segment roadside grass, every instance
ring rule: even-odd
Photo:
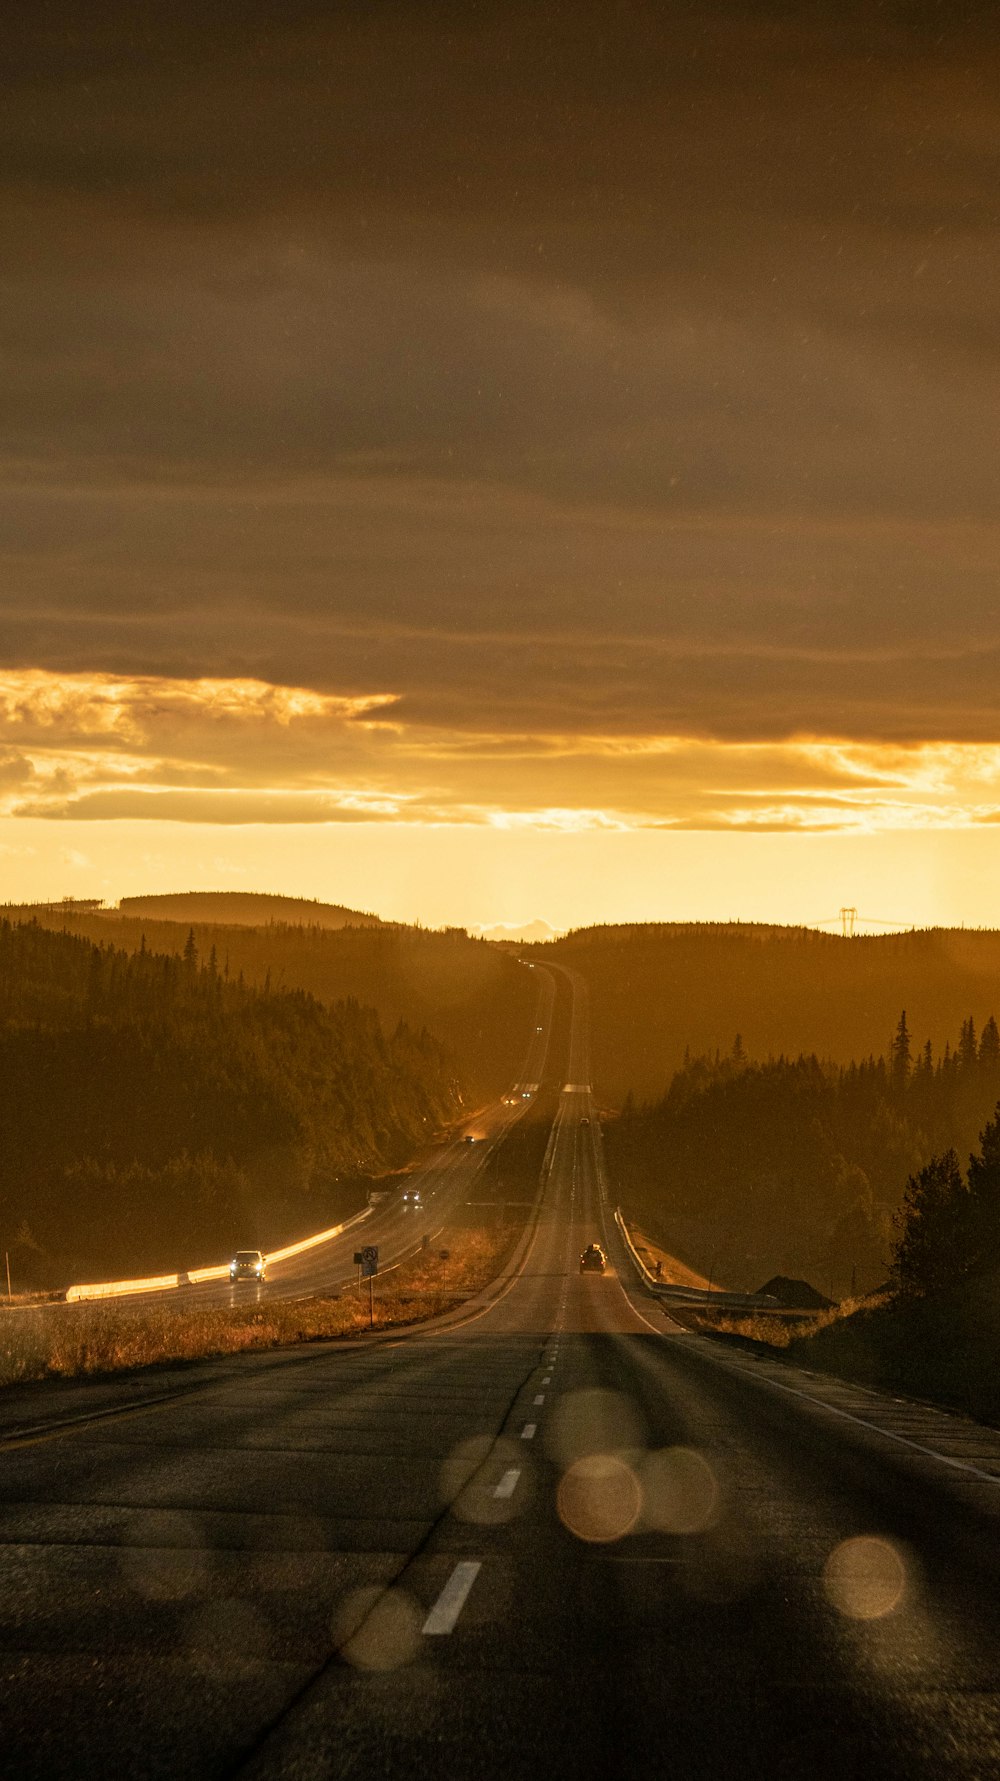
[[[888,1293],[844,1302],[841,1306],[806,1319],[738,1316],[696,1320],[702,1330],[776,1350],[794,1364],[879,1390],[945,1406],[996,1426],[1000,1423],[1000,1273],[967,1283],[962,1289],[935,1299],[899,1299]]]
[[[661,1266],[660,1278],[664,1284],[677,1285],[703,1290],[709,1286],[707,1278],[664,1250],[642,1230],[630,1224],[630,1235],[637,1252],[651,1273],[655,1273],[657,1260]]]
[[[789,1359],[881,1389],[940,1403],[994,1424],[1000,1421],[1000,1274],[969,1281],[963,1288],[936,1299],[912,1300],[889,1299],[862,1304],[852,1317],[833,1322],[812,1336],[789,1345]]]
[[[140,1309],[118,1300],[32,1308],[0,1316],[0,1386],[59,1377],[79,1377],[363,1334],[369,1327],[368,1282],[342,1290],[339,1297],[318,1297],[297,1301],[269,1300],[206,1311],[174,1311],[166,1305]],[[384,1329],[416,1323],[452,1309],[489,1284],[502,1271],[524,1226],[518,1223],[490,1231],[444,1230],[430,1248],[374,1280],[374,1328]]]
[[[708,1315],[695,1311],[694,1320],[699,1328],[738,1337],[778,1349],[786,1350],[799,1341],[810,1341],[821,1330],[856,1315],[863,1307],[884,1304],[886,1298],[872,1299],[845,1299],[827,1311],[805,1313],[771,1312],[742,1316],[738,1314]]]

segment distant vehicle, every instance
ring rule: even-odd
[[[600,1245],[595,1242],[588,1245],[581,1254],[580,1263],[580,1273],[591,1271],[603,1274],[606,1268],[606,1257]]]
[[[416,1189],[408,1189],[403,1192],[402,1201],[405,1207],[417,1209],[422,1205],[422,1197],[420,1191]]]
[[[238,1251],[230,1262],[229,1273],[231,1282],[243,1279],[251,1279],[261,1282],[266,1278],[266,1268],[265,1259],[261,1251]]]
[[[536,1028],[536,1032],[540,1033],[544,1031],[543,1026],[537,1024]]]
[[[523,1100],[527,1100],[531,1098],[531,1094],[530,1091],[522,1091],[521,1097]]]
[[[591,1122],[589,1117],[585,1115],[581,1117],[580,1122],[579,1121],[581,1127],[589,1127]]]
[[[466,1134],[464,1141],[468,1144],[475,1144],[477,1140],[476,1136],[472,1134]]]

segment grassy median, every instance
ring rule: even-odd
[[[318,1297],[299,1301],[267,1300],[213,1310],[173,1311],[167,1302],[142,1310],[121,1300],[49,1306],[0,1315],[0,1386],[57,1377],[96,1375],[165,1363],[192,1360],[332,1338],[361,1335],[369,1329],[369,1295],[367,1283],[345,1289],[335,1298]],[[507,1224],[490,1231],[445,1230],[432,1247],[376,1279],[373,1298],[376,1330],[412,1324],[451,1310],[495,1279],[509,1258],[524,1225]]]

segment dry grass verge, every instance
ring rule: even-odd
[[[668,1253],[641,1229],[630,1225],[630,1233],[635,1249],[650,1272],[655,1274],[656,1265],[658,1260],[661,1268],[660,1280],[665,1284],[676,1285],[698,1289],[706,1289],[709,1285],[707,1278],[688,1266],[677,1257]]]
[[[778,1349],[787,1349],[796,1342],[812,1338],[821,1330],[852,1316],[861,1308],[884,1303],[880,1300],[847,1299],[828,1310],[814,1313],[780,1313],[705,1315],[694,1312],[694,1322],[700,1329],[737,1337]]]
[[[1000,1274],[994,1274],[934,1300],[900,1300],[887,1293],[844,1302],[841,1306],[805,1319],[768,1316],[684,1317],[689,1326],[782,1353],[791,1363],[872,1388],[959,1410],[985,1423],[1000,1427]]]
[[[231,1308],[184,1312],[165,1305],[140,1309],[118,1300],[31,1309],[0,1317],[0,1386],[59,1377],[77,1377],[361,1334],[369,1328],[368,1283],[344,1290],[338,1298],[316,1298],[300,1301],[265,1300]],[[418,1322],[450,1310],[497,1278],[509,1256],[522,1227],[507,1227],[495,1232],[445,1231],[436,1246],[374,1281],[374,1328],[383,1329]],[[441,1248],[448,1249],[448,1260],[440,1259]]]

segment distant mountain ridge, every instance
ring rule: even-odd
[[[522,944],[546,943],[558,939],[562,931],[554,929],[545,920],[537,919],[525,924],[496,924],[488,926],[476,926],[469,930],[477,937],[496,942],[508,942]]]
[[[330,929],[346,927],[372,927],[386,925],[376,915],[314,900],[274,894],[236,891],[196,891],[122,897],[117,911],[124,916],[254,927],[276,923]]]

